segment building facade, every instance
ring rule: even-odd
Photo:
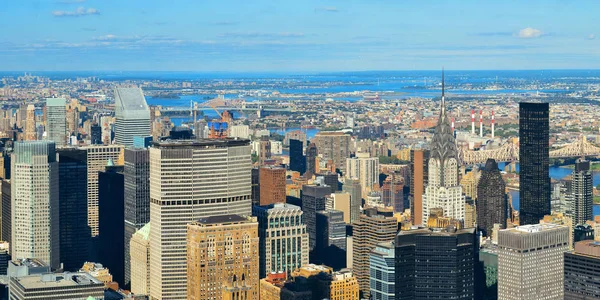
[[[304,218],[309,236],[309,250],[312,251],[316,245],[316,216],[317,212],[325,209],[326,200],[326,196],[330,194],[330,190],[328,186],[314,185],[302,185],[302,209],[304,213]]]
[[[97,237],[98,261],[111,270],[114,280],[123,286],[124,284],[125,247],[124,242],[125,240],[124,235],[125,231],[124,220],[124,183],[123,166],[107,166],[104,172],[99,172],[98,176],[99,198],[99,234]]]
[[[130,258],[130,280],[131,292],[137,295],[149,295],[150,291],[150,249],[149,245],[150,223],[148,223],[140,229],[131,237],[129,246],[130,254],[128,257]]]
[[[289,164],[290,170],[299,172],[300,174],[304,174],[306,171],[306,159],[303,153],[304,144],[301,140],[293,139],[289,139],[289,152],[290,162]]]
[[[574,225],[582,225],[589,221],[593,220],[593,179],[589,161],[579,159],[576,163],[572,175],[572,182],[571,186],[572,190],[573,198],[572,206],[570,210]]]
[[[127,146],[133,146],[133,136],[147,136],[151,135],[150,111],[147,104],[141,88],[117,88],[114,90],[115,106],[115,140],[116,144]]]
[[[428,183],[428,170],[429,150],[410,150],[410,172],[411,176],[410,185],[410,192],[409,197],[412,223],[416,225],[424,224],[428,221],[422,219],[423,215],[423,202],[422,198]]]
[[[39,274],[20,277],[11,277],[9,284],[9,300],[15,300],[59,299],[97,299],[104,299],[104,291],[105,287],[103,283],[89,274],[82,272],[76,273],[55,273]]]
[[[501,224],[502,228],[506,228],[506,224],[508,216],[508,205],[506,195],[506,188],[504,180],[498,168],[496,161],[492,159],[488,159],[477,186],[477,193],[476,214],[478,230],[482,231],[485,236],[491,236],[495,224]]]
[[[340,132],[320,132],[315,135],[314,140],[319,153],[325,161],[332,160],[333,164],[343,172],[341,173],[345,173],[346,164],[346,160],[350,155],[350,143],[351,139],[350,135]]]
[[[600,277],[600,243],[593,241],[581,241],[575,244],[575,250],[572,252],[565,252],[564,257],[564,299],[575,300],[596,299],[600,299],[600,282],[595,279]]]
[[[267,166],[269,167],[261,167],[259,170],[260,198],[259,202],[261,206],[264,205],[268,205],[276,203],[284,203],[286,199],[286,170],[281,167]]]
[[[356,179],[346,179],[344,184],[342,190],[350,195],[350,218],[349,223],[353,223],[355,221],[359,220],[360,214],[360,209],[362,206],[362,193],[361,188],[360,181]]]
[[[54,141],[57,146],[63,146],[67,144],[66,116],[66,100],[63,98],[46,98],[46,122],[47,140]]]
[[[187,226],[187,299],[192,300],[207,299],[238,299],[243,300],[258,299],[259,291],[259,249],[258,224],[255,218],[232,215],[223,215],[204,218],[192,223]]]
[[[224,139],[218,140],[210,139],[209,140],[167,141],[155,144],[150,150],[150,250],[151,270],[150,299],[186,299],[187,294],[186,287],[186,228],[187,224],[200,218],[230,214],[251,215],[251,162],[249,140]],[[163,260],[167,256],[170,260]]]
[[[520,171],[519,175],[520,181],[520,225],[537,224],[544,216],[551,214],[551,186],[549,172],[549,103],[519,103],[519,155]]]
[[[311,178],[317,171],[317,159],[318,151],[317,147],[315,143],[311,143],[307,146],[306,151],[306,164],[305,162],[306,167],[306,171],[304,175],[307,178]]]
[[[357,153],[357,157],[351,158],[346,158],[346,171],[345,173],[347,178],[358,178],[360,182],[363,194],[363,197],[371,191],[373,191],[375,186],[379,184],[379,157],[372,157],[367,153]]]
[[[308,234],[303,218],[303,212],[298,206],[282,203],[278,203],[267,206],[253,206],[253,215],[257,217],[258,223],[258,233],[260,240],[259,245],[260,261],[260,278],[264,278],[271,273],[284,272],[288,273],[309,263],[309,255]]]
[[[14,151],[11,161],[12,177],[11,181],[12,209],[12,242],[11,246],[13,259],[37,258],[49,263],[54,268],[58,268],[60,263],[59,196],[59,167],[54,142],[48,141],[29,141],[25,142],[15,142]]]
[[[393,242],[388,242],[379,244],[370,252],[370,291],[371,299],[376,300],[395,300],[395,246]]]
[[[563,268],[564,252],[568,251],[569,232],[568,227],[554,224],[538,224],[534,225],[524,225],[499,231],[498,240],[498,298],[503,300],[530,299],[543,299],[554,300],[563,299]]]
[[[325,210],[317,212],[316,218],[316,239],[314,257],[311,261],[329,266],[336,270],[346,267],[346,224],[344,220],[343,212],[338,210]]]

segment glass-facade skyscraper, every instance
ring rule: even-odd
[[[54,141],[57,146],[62,146],[67,143],[66,124],[66,107],[64,98],[46,98],[46,104],[47,120],[46,122],[47,140]]]
[[[477,224],[478,230],[483,231],[485,236],[491,236],[493,230],[494,224],[501,224],[502,228],[506,228],[507,217],[507,202],[505,188],[505,184],[495,159],[488,159],[481,175],[477,188]]]
[[[116,88],[114,93],[115,97],[115,115],[116,119],[115,126],[115,136],[116,144],[128,146],[133,146],[133,136],[146,136],[151,135],[150,111],[147,104],[142,91],[140,88]]]
[[[546,215],[551,214],[551,184],[549,174],[549,103],[519,103],[519,131],[520,147],[519,151],[520,169],[520,225],[537,224]]]

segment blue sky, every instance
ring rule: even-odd
[[[301,72],[369,70],[439,70],[443,65],[447,69],[600,69],[600,1],[468,1],[351,0],[335,1],[244,0],[240,1],[218,0],[0,0],[0,70],[29,70],[48,71],[71,70],[123,70],[208,71],[268,71]]]

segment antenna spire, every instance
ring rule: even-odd
[[[441,108],[442,114],[446,115],[445,114],[445,83],[444,72],[444,68],[442,68],[442,91],[441,104]]]

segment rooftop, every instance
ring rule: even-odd
[[[146,100],[142,91],[141,88],[116,88],[114,93],[115,99],[115,114],[118,116],[124,113],[134,112],[139,111],[145,113],[139,115],[140,117],[149,118],[149,109],[147,105]],[[135,115],[128,116],[126,117],[135,117]]]
[[[104,287],[104,284],[89,274],[81,272],[73,273],[66,272],[64,273],[35,275],[20,277],[13,277],[11,278],[26,289],[44,288],[47,289],[51,288],[75,286],[98,284]]]
[[[236,223],[248,221],[248,219],[242,216],[238,215],[222,215],[220,216],[211,216],[206,218],[202,218],[197,221],[196,223],[207,225],[214,224]]]
[[[528,233],[535,233],[545,231],[553,230],[564,227],[564,226],[556,224],[550,223],[542,223],[538,224],[534,224],[518,226],[513,228],[503,230],[508,232],[525,234]]]
[[[249,145],[250,141],[246,139],[230,138],[226,138],[224,139],[207,139],[185,140],[171,140],[169,139],[158,142],[153,142],[152,145],[156,148],[176,148],[195,147],[218,146],[240,146]]]

